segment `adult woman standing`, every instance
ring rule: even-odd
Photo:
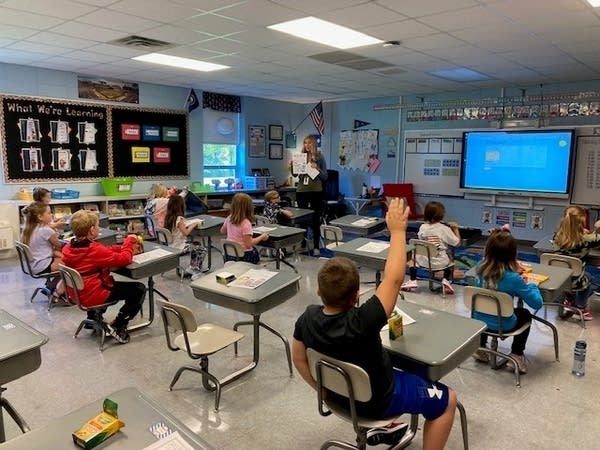
[[[325,183],[327,179],[327,170],[325,158],[317,149],[317,142],[314,136],[309,135],[304,138],[302,152],[306,153],[308,166],[319,171],[313,179],[308,173],[295,174],[292,169],[292,174],[299,177],[296,193],[298,207],[308,209],[314,210],[312,225],[314,249],[313,256],[320,256],[319,246],[321,217],[323,212],[325,197]]]

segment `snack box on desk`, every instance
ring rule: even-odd
[[[51,198],[54,199],[75,199],[79,198],[80,192],[75,190],[63,189],[52,189],[51,192]]]
[[[245,177],[244,182],[244,189],[251,190],[259,190],[270,189],[275,187],[275,178],[273,177],[253,176],[255,177]]]

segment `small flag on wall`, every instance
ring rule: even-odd
[[[324,120],[322,102],[319,102],[313,109],[310,113],[311,118],[315,127],[320,135],[324,135]]]
[[[187,99],[186,101],[188,112],[192,113],[191,112],[200,106],[199,100],[194,90],[195,89],[191,89]]]
[[[352,128],[359,128],[368,125],[370,125],[370,122],[367,122],[355,119],[354,122],[354,127]]]

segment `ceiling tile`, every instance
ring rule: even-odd
[[[49,54],[58,55],[70,52],[71,49],[59,47],[33,42],[23,41],[19,41],[14,44],[10,45],[9,48],[22,51],[36,53],[45,54]]]
[[[385,41],[392,40],[397,40],[402,41],[409,38],[431,35],[439,32],[435,29],[417,21],[410,19],[394,23],[375,26],[366,27],[361,31]]]
[[[41,30],[50,28],[64,22],[64,21],[56,17],[44,16],[39,14],[35,14],[24,11],[12,10],[4,7],[0,5],[0,23],[9,25],[20,24],[26,24],[27,28],[39,29]]]
[[[71,21],[54,27],[50,30],[57,33],[75,37],[84,36],[88,39],[102,42],[106,42],[125,37],[131,33],[121,32],[99,27],[89,24]]]
[[[123,0],[109,5],[107,10],[115,11],[164,23],[182,20],[199,13],[199,9],[194,7],[177,4],[173,2],[166,3],[164,0],[145,0],[142,9],[138,0]]]
[[[246,25],[236,20],[222,17],[212,14],[202,14],[190,17],[184,20],[175,22],[176,26],[180,26],[197,31],[211,34],[216,36],[220,36],[246,29],[248,28]]]
[[[102,9],[94,12],[77,18],[77,22],[79,22],[92,25],[101,24],[106,28],[126,32],[129,34],[134,34],[147,29],[156,27],[160,24],[158,22],[118,12],[105,9]]]
[[[74,19],[80,16],[91,12],[98,9],[91,5],[87,5],[68,0],[5,0],[2,4],[3,7],[38,14],[65,19]]]
[[[15,40],[25,39],[38,33],[38,30],[3,24],[0,24],[0,38],[9,38]]]
[[[203,33],[189,29],[168,25],[161,25],[161,26],[144,30],[141,34],[145,37],[181,45],[187,45],[208,39],[213,38],[213,36],[208,34]]]
[[[359,30],[363,30],[364,28],[374,26],[391,23],[406,19],[408,18],[387,8],[370,3],[364,3],[362,4],[341,9],[322,14],[319,17],[325,20],[344,26]]]
[[[33,42],[43,43],[60,47],[75,49],[80,49],[92,46],[97,44],[97,42],[80,38],[72,37],[50,32],[40,32],[30,37],[26,40]]]
[[[476,26],[481,27],[492,24],[505,23],[508,19],[500,14],[496,14],[491,10],[482,6],[460,9],[423,17],[419,18],[419,21],[431,27],[443,32],[459,30]]]
[[[429,0],[377,0],[378,4],[389,8],[402,14],[413,18],[464,8],[477,6],[478,2],[474,0],[455,0],[451,1]]]

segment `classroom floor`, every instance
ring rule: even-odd
[[[22,276],[17,260],[0,260],[0,279],[6,291],[0,299],[1,307],[51,338],[42,349],[42,366],[36,371],[8,384],[5,395],[33,428],[44,426],[50,418],[57,417],[124,387],[134,386],[158,401],[175,416],[217,449],[317,449],[326,439],[339,438],[353,441],[352,426],[334,417],[321,417],[317,410],[316,395],[297,374],[290,378],[282,342],[269,333],[261,332],[260,361],[256,369],[223,389],[220,412],[213,411],[214,395],[203,390],[199,374],[186,371],[171,393],[168,386],[177,368],[192,361],[184,354],[167,350],[160,315],[149,328],[133,332],[130,344],[120,345],[108,338],[104,353],[99,353],[97,341],[84,330],[76,341],[71,337],[84,313],[74,307],[58,307],[48,312],[42,295],[31,304],[28,299],[38,282]],[[547,312],[549,318],[558,325],[560,340],[560,362],[555,362],[550,330],[534,322],[526,352],[530,372],[522,376],[522,388],[515,388],[513,374],[505,370],[495,371],[470,359],[442,380],[457,391],[468,415],[470,449],[474,450],[515,449],[597,449],[600,438],[598,393],[600,388],[600,296],[592,307],[597,317],[584,331],[578,323],[558,321],[553,310]],[[291,339],[295,320],[308,304],[316,303],[316,276],[321,260],[300,255],[297,266],[302,277],[300,293],[282,305],[264,314],[261,318]],[[173,271],[155,278],[158,289],[174,301],[191,306],[200,321],[209,321],[227,327],[248,316],[199,301],[192,294],[188,280],[181,283]],[[462,299],[462,286],[457,286],[455,295],[444,299],[428,291],[426,282],[421,282],[420,292],[406,294],[407,300],[467,316]],[[236,360],[228,349],[210,358],[212,369],[218,375],[245,366],[251,360],[252,338],[247,334],[240,346],[240,355]],[[587,339],[586,375],[579,379],[571,374],[574,342],[578,339]],[[447,448],[462,449],[458,415]],[[7,439],[20,433],[10,418],[6,417]],[[374,280],[374,273],[364,268],[360,275],[364,281]],[[420,448],[422,435],[420,431],[410,448]],[[222,260],[215,251],[213,263],[218,269]],[[70,436],[65,436],[65,448],[70,448]],[[372,289],[373,284],[364,284],[364,290]],[[106,316],[115,315],[115,307]]]

